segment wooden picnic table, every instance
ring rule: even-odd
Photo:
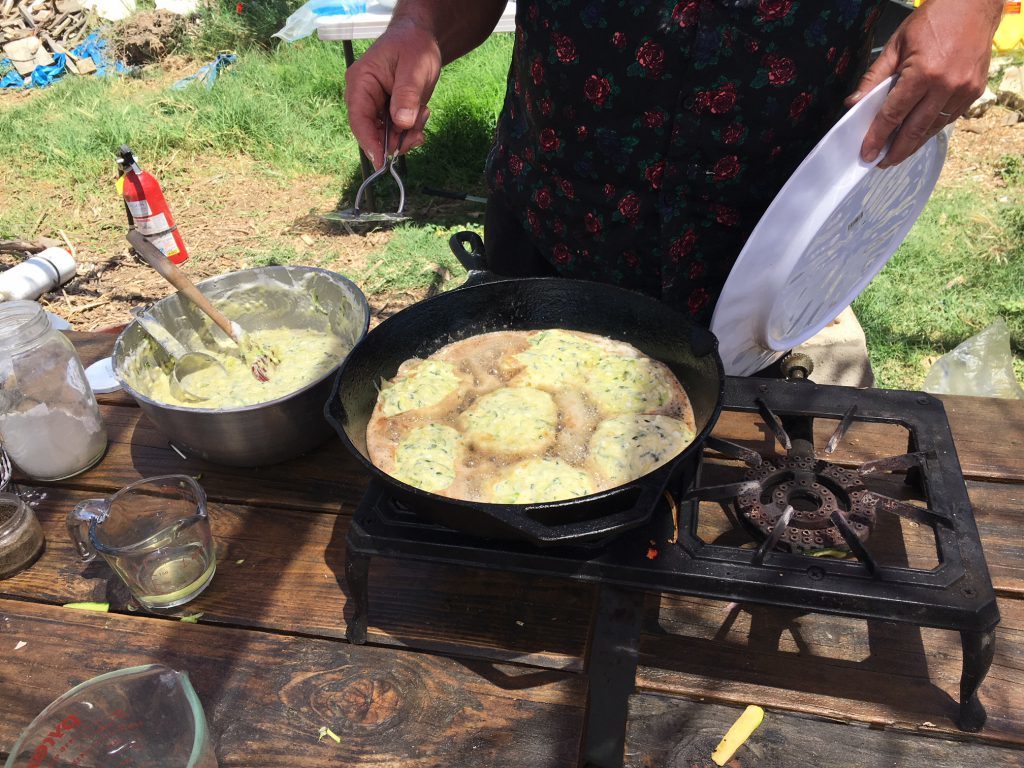
[[[572,581],[377,558],[371,565],[369,643],[360,647],[346,642],[344,616],[351,613],[344,576],[345,540],[352,513],[368,483],[366,475],[336,440],[300,459],[254,470],[219,467],[179,457],[126,395],[99,396],[111,443],[97,467],[67,481],[34,487],[35,507],[48,539],[45,553],[29,570],[0,583],[0,760],[26,724],[50,701],[81,681],[114,669],[158,661],[188,673],[204,706],[221,766],[494,766],[532,768],[581,765],[588,702],[587,652],[599,586]],[[730,765],[775,768],[881,766],[919,767],[1024,766],[1024,402],[946,396],[945,402],[1002,612],[992,668],[980,692],[988,721],[981,734],[963,734],[956,725],[961,646],[956,632],[653,594],[645,598],[639,664],[626,732],[625,766],[710,767],[709,752],[746,703],[764,706],[767,720]],[[203,615],[195,624],[128,610],[127,595],[104,563],[80,563],[64,530],[65,513],[80,499],[108,494],[139,478],[168,473],[197,474],[208,494],[218,562],[214,582],[186,609]],[[112,334],[71,334],[86,364],[110,352]],[[80,600],[110,602],[110,613],[82,612],[61,607]],[[737,415],[723,420],[725,431],[750,429]],[[898,455],[906,443],[863,448]],[[317,740],[323,725],[342,738]]]

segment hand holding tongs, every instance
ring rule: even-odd
[[[330,212],[321,216],[323,220],[340,222],[347,226],[353,223],[397,223],[407,220],[408,217],[403,214],[405,197],[404,185],[394,164],[399,155],[406,135],[404,130],[399,137],[394,153],[388,154],[391,124],[389,103],[386,103],[384,113],[384,161],[381,167],[366,178],[358,189],[354,207],[346,210]],[[390,173],[397,185],[400,196],[398,207],[394,213],[382,212],[362,212],[361,207],[363,197],[368,187],[386,173]]]

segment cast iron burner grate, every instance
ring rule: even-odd
[[[596,545],[540,548],[525,543],[481,540],[425,521],[395,501],[383,485],[373,480],[354,517],[347,539],[346,572],[354,607],[347,634],[353,643],[366,642],[369,560],[377,555],[596,582],[621,603],[623,591],[676,593],[733,602],[748,602],[959,631],[963,646],[959,726],[966,731],[980,731],[986,716],[977,694],[993,658],[994,629],[999,620],[995,596],[945,412],[940,400],[920,393],[824,386],[809,382],[728,377],[722,417],[734,411],[760,414],[765,433],[785,451],[764,456],[748,447],[709,437],[694,487],[680,490],[678,530],[666,505],[643,526]],[[621,663],[639,634],[639,606],[632,613],[601,599],[588,660],[592,696],[622,698],[622,702],[591,702],[588,734],[606,734],[614,711],[624,734],[625,698],[632,687],[636,663]],[[849,469],[829,460],[853,424],[894,424],[909,434],[906,454],[871,460]],[[876,541],[878,528],[903,518],[934,533],[935,566],[924,568],[885,560]],[[734,532],[708,540],[701,536],[701,521],[710,502],[719,502],[737,518]],[[899,472],[924,496],[925,506],[897,498],[871,485],[887,472]],[[610,747],[587,745],[592,764],[607,765],[621,764],[621,739]],[[814,420],[839,422],[819,457],[813,443]],[[742,462],[738,478],[723,484],[704,480],[721,477],[725,459]],[[609,683],[607,670],[594,668],[608,662],[618,677]],[[612,614],[631,615],[625,625]],[[595,675],[602,676],[602,685],[593,685]]]
[[[841,516],[862,544],[866,541],[874,524],[879,497],[869,493],[857,473],[828,462],[802,457],[787,457],[765,462],[747,471],[746,478],[757,486],[736,496],[735,506],[740,517],[761,540],[772,540],[774,549],[802,553],[811,553],[831,549],[839,551],[849,549],[841,528],[833,519],[833,515]]]

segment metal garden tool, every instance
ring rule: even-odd
[[[184,274],[154,245],[138,230],[130,230],[127,235],[128,240],[139,255],[162,276],[190,300],[236,343],[243,359],[250,367],[254,377],[261,382],[267,382],[279,362],[279,356],[272,350],[259,348],[237,323],[228,318],[214,306]]]
[[[392,225],[406,221],[410,218],[403,213],[405,200],[405,191],[403,182],[397,171],[395,164],[407,132],[403,131],[399,137],[397,145],[393,153],[387,154],[389,143],[391,124],[388,108],[386,106],[384,116],[384,144],[385,156],[383,166],[366,178],[357,191],[354,207],[340,211],[333,211],[320,216],[324,221],[339,222],[347,225],[360,224],[381,224]],[[361,207],[364,195],[371,184],[389,172],[397,185],[399,193],[399,202],[396,212],[363,211]]]

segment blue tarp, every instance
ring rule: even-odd
[[[24,79],[15,69],[11,68],[9,72],[0,77],[0,88],[19,88],[23,87]],[[3,73],[7,68],[12,67],[12,61],[8,58],[0,59],[0,73]]]
[[[213,85],[221,69],[234,62],[237,58],[236,54],[229,52],[221,52],[217,54],[216,59],[200,68],[197,72],[172,84],[171,89],[177,90],[182,89],[194,82],[202,82],[209,90]]]
[[[54,63],[47,65],[41,65],[36,67],[30,75],[23,77],[14,68],[0,80],[0,88],[18,89],[40,87],[45,87],[61,77],[64,71],[66,55],[61,53],[53,54]],[[4,63],[10,64],[9,60],[5,59],[0,65]]]
[[[106,76],[110,74],[132,74],[133,68],[125,65],[123,61],[118,60],[111,62],[107,59],[105,52],[108,42],[100,37],[99,33],[93,32],[80,44],[72,49],[72,53],[77,57],[82,58],[87,57],[91,58],[96,67],[96,76]],[[113,72],[107,71],[112,68]]]
[[[0,88],[24,89],[45,87],[62,78],[65,73],[66,55],[62,53],[54,53],[54,64],[37,66],[29,76],[23,77],[13,69],[0,79]],[[96,66],[96,76],[103,76],[114,74],[130,74],[132,70],[121,61],[109,62],[104,52],[108,42],[101,38],[99,33],[93,32],[80,44],[72,49],[72,53],[79,58],[91,58]],[[4,59],[0,64],[0,72],[6,63],[10,67],[10,59]]]

